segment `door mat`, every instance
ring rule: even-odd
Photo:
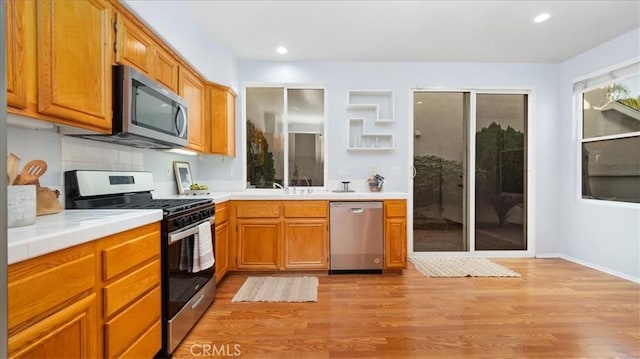
[[[409,260],[419,272],[426,276],[435,277],[520,277],[520,274],[485,258],[424,258],[410,257]]]
[[[317,302],[318,277],[248,277],[245,282],[233,298],[231,302]]]

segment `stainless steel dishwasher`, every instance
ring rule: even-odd
[[[330,273],[367,272],[381,272],[383,267],[383,210],[382,202],[330,202]]]

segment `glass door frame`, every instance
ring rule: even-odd
[[[408,256],[425,257],[534,257],[535,253],[535,188],[533,179],[535,175],[534,167],[535,159],[533,122],[534,124],[534,108],[535,98],[533,89],[511,88],[437,88],[412,88],[409,92],[409,128],[407,140],[409,144],[408,163],[411,172],[408,178],[408,188],[407,207],[409,215],[407,217],[407,238]],[[467,230],[467,251],[450,251],[414,252],[413,230],[414,182],[415,170],[413,161],[415,152],[414,145],[414,131],[415,127],[414,108],[414,95],[419,92],[450,92],[469,93],[469,116],[466,130],[468,139],[466,155],[466,162],[468,167],[465,186],[467,199],[465,211]],[[476,157],[476,98],[477,94],[500,94],[527,95],[527,111],[525,141],[526,150],[525,155],[526,166],[525,187],[525,230],[527,245],[525,250],[475,250],[475,179]]]

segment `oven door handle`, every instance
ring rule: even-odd
[[[198,226],[203,223],[208,222],[212,225],[215,223],[215,215],[209,218],[194,224],[188,227],[172,232],[168,234],[168,244],[170,245],[185,238],[193,235],[198,233]]]

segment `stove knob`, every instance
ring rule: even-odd
[[[181,226],[180,221],[180,219],[174,219],[173,224],[174,222],[174,226],[178,227]]]

